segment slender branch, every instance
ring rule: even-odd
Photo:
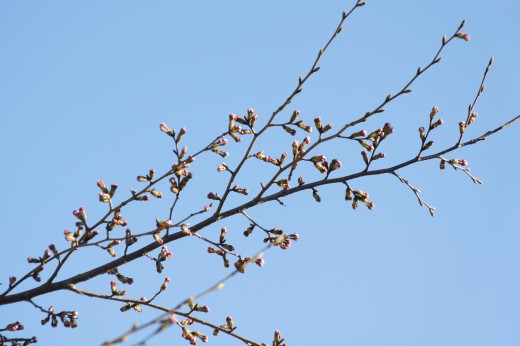
[[[125,298],[116,296],[101,294],[77,288],[75,285],[69,285],[65,288],[68,290],[78,294],[95,298],[114,301],[125,303],[148,306],[153,308],[164,312],[170,315],[174,314],[188,318],[198,323],[214,329],[216,329],[233,337],[243,342],[248,345],[255,346],[260,346],[260,344],[239,335],[227,329],[222,328],[219,326],[196,317],[192,316],[191,313],[187,313],[172,309],[156,304],[146,301]]]
[[[396,177],[403,183],[408,186],[418,199],[418,203],[422,206],[426,206],[429,210],[431,217],[435,216],[434,212],[435,208],[430,205],[423,200],[420,196],[421,191],[415,187],[411,185],[408,181],[400,176],[394,171],[393,171],[389,173],[393,175]]]

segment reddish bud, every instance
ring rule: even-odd
[[[468,125],[474,122],[478,116],[478,113],[474,112],[473,112],[468,119],[467,123]]]

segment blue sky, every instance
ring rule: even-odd
[[[351,7],[354,1],[261,1],[138,2],[0,1],[0,95],[3,198],[0,203],[2,250],[0,254],[2,283],[31,269],[24,258],[40,256],[51,242],[61,249],[67,246],[62,231],[75,225],[71,211],[84,205],[91,220],[104,214],[106,206],[97,202],[97,179],[119,184],[121,198],[138,185],[134,178],[152,168],[163,172],[172,164],[171,144],[157,126],[164,121],[174,128],[186,127],[185,144],[195,151],[226,129],[228,113],[242,114],[251,106],[263,121],[284,101],[335,28],[342,11]],[[290,250],[271,249],[265,256],[266,264],[228,282],[224,289],[200,301],[213,309],[206,319],[221,325],[228,314],[234,317],[240,334],[257,341],[269,342],[275,329],[281,330],[289,345],[327,344],[368,346],[383,345],[519,345],[520,283],[517,273],[519,259],[517,159],[518,123],[486,141],[448,156],[467,159],[474,174],[485,182],[482,186],[473,185],[464,174],[448,169],[440,171],[435,163],[424,163],[403,169],[400,174],[423,191],[423,198],[438,209],[434,219],[419,205],[410,190],[388,175],[352,181],[353,187],[370,192],[376,210],[353,210],[343,200],[343,187],[319,188],[323,202],[316,204],[308,192],[286,198],[286,208],[272,203],[249,212],[266,227],[280,227],[301,237]],[[383,148],[388,158],[375,163],[380,169],[414,156],[418,146],[417,127],[425,126],[431,106],[438,106],[445,123],[434,134],[436,150],[455,142],[458,122],[464,119],[467,106],[473,99],[490,56],[496,57],[483,95],[475,109],[480,115],[466,135],[477,136],[519,114],[518,20],[519,5],[511,1],[370,1],[353,15],[320,63],[321,69],[281,116],[287,118],[295,108],[308,123],[317,115],[337,126],[375,108],[389,93],[397,92],[419,67],[429,63],[445,34],[450,35],[464,18],[471,42],[458,41],[446,48],[441,62],[412,86],[414,92],[399,98],[360,129],[373,130],[390,121],[395,131]],[[142,313],[120,313],[116,303],[99,302],[65,292],[35,299],[40,305],[80,311],[79,327],[74,330],[38,326],[43,316],[28,304],[2,307],[0,326],[19,319],[26,327],[28,336],[37,334],[41,345],[93,345],[120,334],[136,322],[143,322],[158,315],[149,308]],[[169,306],[205,289],[227,273],[218,259],[205,253],[205,244],[193,238],[168,245],[175,257],[166,264],[166,274],[172,278],[172,286],[157,302]],[[179,217],[203,206],[208,191],[222,191],[226,178],[215,169],[222,160],[214,154],[199,159],[193,166],[194,182],[179,209]],[[137,281],[127,289],[133,297],[152,296],[165,276],[155,273],[152,262],[143,260],[119,269]],[[229,227],[228,239],[246,256],[263,247],[261,234],[246,240],[241,235],[248,222],[236,217],[204,230],[202,235],[216,239],[221,226]],[[168,212],[170,199],[132,207],[124,214],[133,230],[148,230]],[[362,167],[357,145],[339,142],[324,149],[323,155],[341,158],[344,173],[355,173]],[[64,266],[62,279],[110,259],[103,251],[91,251]],[[253,163],[238,181],[253,190],[271,171]],[[260,148],[277,153],[290,150],[291,137],[280,134],[260,143]],[[149,342],[156,346],[173,340],[182,345],[179,328],[173,328]],[[104,276],[82,287],[108,293],[110,277]],[[235,163],[244,145],[230,144],[228,164]],[[210,345],[229,345],[236,341],[222,335],[210,338]]]

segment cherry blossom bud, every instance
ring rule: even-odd
[[[111,200],[111,198],[109,194],[107,193],[99,193],[99,201],[103,203],[109,203]]]
[[[361,153],[363,160],[365,163],[366,164],[368,165],[369,164],[368,157],[366,151],[363,150]]]
[[[420,137],[423,141],[426,137],[425,133],[425,129],[424,127],[420,127],[419,129]]]
[[[439,119],[434,123],[430,126],[430,129],[434,129],[443,124],[443,119],[441,119],[443,118]]]
[[[80,220],[84,222],[86,221],[86,213],[84,207],[80,207],[78,211],[74,210],[73,213],[74,216],[76,217]]]
[[[164,132],[168,134],[171,134],[171,130],[169,128],[167,124],[163,123],[161,123],[160,125],[160,129],[163,133]]]
[[[251,118],[254,114],[254,109],[250,108],[247,110],[247,114],[248,118]]]
[[[470,40],[470,35],[466,33],[467,34],[462,33],[458,33],[454,36],[460,39],[462,39],[466,41],[466,42]]]
[[[188,148],[189,147],[185,146],[181,149],[180,155],[179,153],[179,158],[182,159],[186,154],[188,150]]]
[[[290,123],[292,123],[297,119],[300,114],[300,111],[298,110],[294,110],[290,119]]]
[[[153,195],[153,196],[157,198],[161,198],[163,197],[162,193],[158,191],[154,188],[149,192]]]
[[[478,116],[478,113],[474,112],[470,115],[470,116],[467,123],[468,125],[474,122]]]
[[[459,131],[461,135],[465,132],[466,128],[466,126],[467,126],[465,122],[459,122]]]
[[[309,160],[315,163],[320,162],[326,161],[326,157],[323,155],[318,155],[314,156]]]
[[[161,221],[157,219],[156,220],[156,226],[158,230],[161,230],[173,227],[173,224],[171,220],[165,220]]]
[[[53,253],[56,258],[57,256],[58,258],[59,254],[54,244],[50,244],[49,247],[49,248]]]
[[[367,131],[366,130],[362,130],[357,132],[356,132],[350,135],[349,138],[364,137],[368,136],[367,135]]]
[[[263,266],[265,262],[264,259],[260,258],[259,258],[255,260],[255,264],[256,264],[260,267],[262,267]]]
[[[11,286],[16,282],[16,278],[15,276],[11,276],[10,278],[9,276],[9,285]]]
[[[290,187],[289,181],[286,179],[282,179],[275,183],[277,184],[277,185],[281,187],[285,190],[289,189]]]
[[[108,193],[108,189],[102,180],[98,180],[97,182],[97,186],[103,191],[101,192]]]
[[[427,142],[423,147],[423,150],[427,150],[428,149],[432,146],[434,142],[432,141]]]
[[[329,171],[331,172],[338,169],[342,167],[342,163],[338,160],[337,159],[333,159],[330,164],[329,167]]]
[[[440,166],[438,167],[442,170],[445,169],[446,166],[445,165],[446,161],[445,160],[441,160],[440,162]]]
[[[299,237],[299,234],[293,233],[295,234],[289,234],[288,237],[293,240],[296,241],[298,241]]]
[[[147,177],[141,176],[137,176],[137,181],[140,182],[145,182],[149,180]]]
[[[321,117],[316,117],[314,120],[315,125],[317,129],[317,130],[321,132],[323,126]]]
[[[300,186],[304,184],[303,177],[299,177],[298,180],[298,185]]]
[[[227,170],[227,165],[224,163],[223,163],[219,165],[217,169],[217,172],[222,172]]]
[[[215,248],[211,247],[208,247],[207,252],[210,253],[215,253],[216,252]]]
[[[221,230],[220,237],[220,243],[224,243],[225,241],[225,236],[227,232],[227,228],[225,227],[224,226]]]
[[[294,140],[292,144],[293,154],[294,155],[296,155],[298,152],[299,146],[299,142],[296,140]]]
[[[117,289],[117,285],[116,281],[112,281],[110,282],[111,286],[111,291],[114,295],[116,293]]]
[[[430,119],[433,119],[438,112],[439,112],[439,108],[436,106],[434,106],[431,111],[430,115]]]
[[[180,142],[183,136],[186,132],[186,128],[182,127],[184,128],[181,128],[177,137],[176,142]]]
[[[318,162],[316,163],[314,163],[315,168],[318,169],[319,172],[323,174],[327,173],[328,171],[327,167],[323,164]]]
[[[196,308],[196,311],[203,312],[207,313],[210,312],[210,308],[207,306],[200,306]]]
[[[216,200],[220,200],[220,196],[219,198],[218,194],[211,192],[209,194],[208,192],[207,198],[209,199]]]
[[[367,151],[372,152],[374,150],[374,146],[370,144],[366,143],[368,142],[361,141],[360,143]]]
[[[321,132],[324,133],[325,133],[332,129],[333,127],[333,125],[329,123],[330,124],[328,124],[325,126],[323,128]]]
[[[300,123],[297,123],[297,126],[303,130],[307,132],[312,132],[312,127],[307,125],[302,122],[298,122]]]
[[[279,160],[279,165],[282,165],[286,159],[288,155],[287,152],[286,152],[282,153],[282,154]]]
[[[111,184],[111,187],[109,193],[110,196],[113,197],[115,193],[118,186],[117,184]]]
[[[169,282],[171,281],[169,277],[166,277],[162,285],[161,284],[160,290],[161,292],[167,289]]]

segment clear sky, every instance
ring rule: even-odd
[[[98,203],[96,180],[119,184],[120,199],[139,184],[134,179],[152,168],[163,171],[172,164],[171,143],[158,129],[161,122],[188,129],[184,144],[195,151],[227,128],[228,113],[243,114],[251,106],[263,121],[284,101],[335,28],[343,10],[351,7],[355,1],[87,1],[6,1],[0,1],[0,149],[2,160],[0,281],[4,288],[10,275],[21,276],[32,268],[24,259],[40,256],[51,242],[61,249],[67,246],[62,230],[74,228],[73,210],[84,205],[91,220],[104,214],[106,206]],[[319,188],[323,202],[316,204],[308,192],[285,199],[286,208],[274,203],[250,211],[264,225],[300,234],[300,239],[289,250],[271,249],[265,256],[266,264],[228,282],[224,289],[201,300],[213,310],[205,318],[220,325],[229,314],[236,320],[238,333],[257,341],[271,342],[273,330],[280,328],[289,345],[423,346],[488,345],[514,346],[520,344],[520,303],[518,209],[519,184],[518,143],[519,123],[484,142],[448,156],[467,159],[474,174],[485,182],[475,186],[464,174],[448,169],[440,171],[437,163],[425,163],[404,169],[400,173],[423,192],[423,198],[438,209],[433,219],[406,187],[391,176],[378,176],[351,182],[355,188],[368,191],[377,208],[353,210],[343,199],[343,187]],[[350,18],[320,64],[321,68],[281,117],[286,119],[297,107],[308,124],[316,115],[338,126],[374,108],[390,93],[398,91],[416,70],[430,61],[445,35],[451,35],[464,18],[471,41],[456,41],[442,53],[443,60],[412,86],[414,92],[399,98],[360,129],[373,130],[390,121],[395,131],[383,148],[388,158],[375,163],[380,169],[413,157],[419,144],[417,128],[426,125],[430,107],[437,105],[445,124],[434,132],[435,150],[454,144],[468,105],[473,99],[490,56],[496,57],[482,97],[474,110],[480,115],[466,135],[477,136],[519,114],[519,4],[514,1],[447,0],[399,1],[370,0]],[[41,345],[96,345],[123,332],[135,322],[145,322],[158,314],[148,307],[143,313],[120,313],[118,303],[96,301],[65,292],[34,299],[43,306],[79,310],[79,327],[74,330],[38,326],[44,316],[26,303],[0,308],[0,326],[19,319],[28,330],[19,336],[38,335]],[[167,245],[175,253],[160,276],[148,259],[119,269],[137,282],[127,288],[131,297],[152,296],[166,275],[172,278],[171,288],[157,302],[168,307],[209,287],[227,273],[218,257],[207,254],[205,244],[193,238]],[[201,157],[192,168],[194,179],[176,217],[203,207],[207,191],[221,192],[226,178],[215,169],[222,160],[215,155]],[[202,231],[204,235],[216,240],[221,226],[229,227],[228,239],[243,255],[250,255],[263,246],[261,234],[243,239],[247,221],[236,217]],[[164,186],[165,201],[150,201],[124,213],[133,231],[151,230],[157,218],[165,218],[172,198]],[[343,160],[342,174],[355,173],[361,168],[360,148],[348,142],[337,142],[322,153]],[[110,257],[99,249],[66,264],[60,279],[90,268]],[[272,171],[253,163],[238,181],[253,190]],[[277,153],[290,150],[291,137],[280,135],[258,147]],[[171,328],[148,344],[183,343],[179,328]],[[103,276],[80,287],[108,294],[111,277]],[[241,344],[225,335],[210,338],[210,345]],[[245,145],[232,145],[228,163],[232,165]],[[247,200],[234,198],[232,204]]]

